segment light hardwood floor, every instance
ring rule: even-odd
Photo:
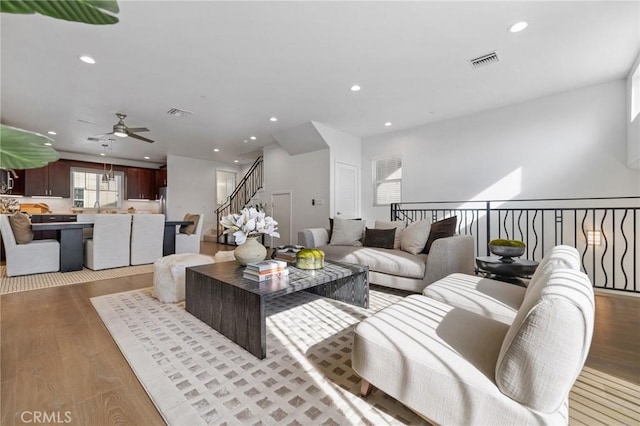
[[[5,295],[0,298],[0,372],[1,386],[0,425],[35,424],[35,416],[58,416],[47,422],[84,425],[128,424],[141,425],[164,424],[162,419],[133,373],[90,303],[91,297],[152,286],[152,273],[128,277]],[[640,298],[611,295],[597,295],[596,300],[596,331],[587,364],[591,369],[615,376],[635,384],[640,384]],[[212,243],[202,243],[202,253],[213,254],[221,249],[232,249]]]

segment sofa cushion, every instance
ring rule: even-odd
[[[408,225],[401,235],[401,250],[405,251],[414,255],[420,253],[426,244],[429,237],[431,224],[429,219],[425,219]]]
[[[588,277],[582,272],[566,268],[557,268],[547,272],[539,278],[540,282],[528,290],[521,307],[502,344],[496,367],[496,383],[503,393],[518,402],[534,410],[548,413],[559,409],[566,400],[570,390],[581,370],[589,350],[593,332],[594,312],[594,300],[593,289]]]
[[[491,279],[465,274],[455,273],[433,283],[426,287],[423,291],[423,295],[448,304],[455,307],[461,308],[506,324],[511,325],[525,296],[525,288]]]
[[[425,244],[422,249],[422,253],[428,254],[432,244],[436,240],[440,238],[450,237],[454,235],[457,222],[457,216],[454,216],[438,221],[432,223],[429,233],[428,238]]]
[[[334,218],[329,218],[329,229],[328,231],[329,241],[331,241],[332,233],[333,235],[334,222]],[[346,219],[349,220],[353,220],[360,221],[363,219],[359,218],[355,218],[353,219]]]
[[[357,246],[361,246],[362,244],[361,240],[363,235],[363,231],[365,226],[365,222],[361,220],[355,220],[335,218],[334,221],[333,233],[330,240],[329,244],[332,245]]]
[[[576,248],[565,245],[559,245],[552,248],[542,259],[528,284],[527,292],[539,282],[541,277],[553,269],[560,268],[567,268],[579,271],[581,268],[581,262],[580,255]]]
[[[188,221],[193,222],[192,224],[188,225],[181,225],[179,229],[179,233],[190,235],[194,234],[194,233],[197,228],[198,223],[200,216],[199,214],[193,214],[187,213],[184,217],[183,221]]]
[[[508,329],[506,325],[461,309],[456,308],[420,295],[411,295],[385,308],[358,324],[355,329],[352,357],[352,366],[355,372],[386,393],[400,401],[435,424],[529,424],[562,423],[562,417],[557,415],[547,416],[517,404],[498,390],[493,380],[494,366],[490,365],[497,359],[500,346]]]
[[[9,216],[9,222],[14,235],[15,240],[17,244],[27,244],[33,241],[34,235],[31,227],[31,223],[30,219],[28,215],[24,213],[19,212]]]
[[[394,244],[393,249],[400,249],[401,240],[401,236],[403,231],[406,227],[406,223],[402,221],[387,221],[375,220],[375,229],[396,229],[395,233]]]
[[[399,276],[418,279],[423,279],[425,274],[427,255],[412,255],[404,251],[378,248],[362,247],[336,246],[331,245],[318,247],[325,252],[325,260],[331,260],[366,265],[372,271]]]
[[[394,229],[373,229],[365,227],[365,233],[363,245],[366,247],[373,247],[390,249],[394,249],[394,242],[396,230]]]

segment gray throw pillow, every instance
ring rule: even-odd
[[[361,242],[364,226],[365,228],[365,221],[359,220],[354,220],[335,218],[333,232],[329,245],[356,246],[362,246]]]
[[[31,227],[31,222],[29,217],[27,214],[18,212],[8,217],[15,239],[17,244],[27,244],[31,242],[34,238],[34,234]]]
[[[415,255],[421,252],[426,245],[429,235],[431,223],[430,224],[430,219],[425,219],[411,224],[402,232],[401,239],[401,250],[408,252]]]

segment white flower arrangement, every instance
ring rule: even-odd
[[[256,236],[260,234],[266,234],[273,237],[280,237],[277,228],[278,222],[274,220],[263,211],[252,208],[245,208],[238,214],[231,214],[222,218],[220,222],[225,229],[224,234],[233,234],[238,245],[245,244],[247,237]]]

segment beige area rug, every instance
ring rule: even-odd
[[[169,425],[300,424],[304,425],[389,424],[419,424],[425,421],[377,389],[365,400],[359,396],[359,379],[351,368],[352,329],[358,322],[403,296],[371,290],[371,308],[366,310],[303,292],[296,293],[275,299],[268,304],[267,331],[267,359],[259,360],[186,312],[183,304],[163,304],[151,297],[151,288],[93,298],[92,303],[160,413]],[[570,424],[640,424],[640,387],[591,369],[585,368],[570,394]]]
[[[5,294],[68,285],[101,280],[141,274],[153,272],[153,264],[149,264],[110,269],[95,271],[85,268],[80,271],[47,273],[30,275],[13,277],[7,277],[5,264],[0,266],[0,295]]]

